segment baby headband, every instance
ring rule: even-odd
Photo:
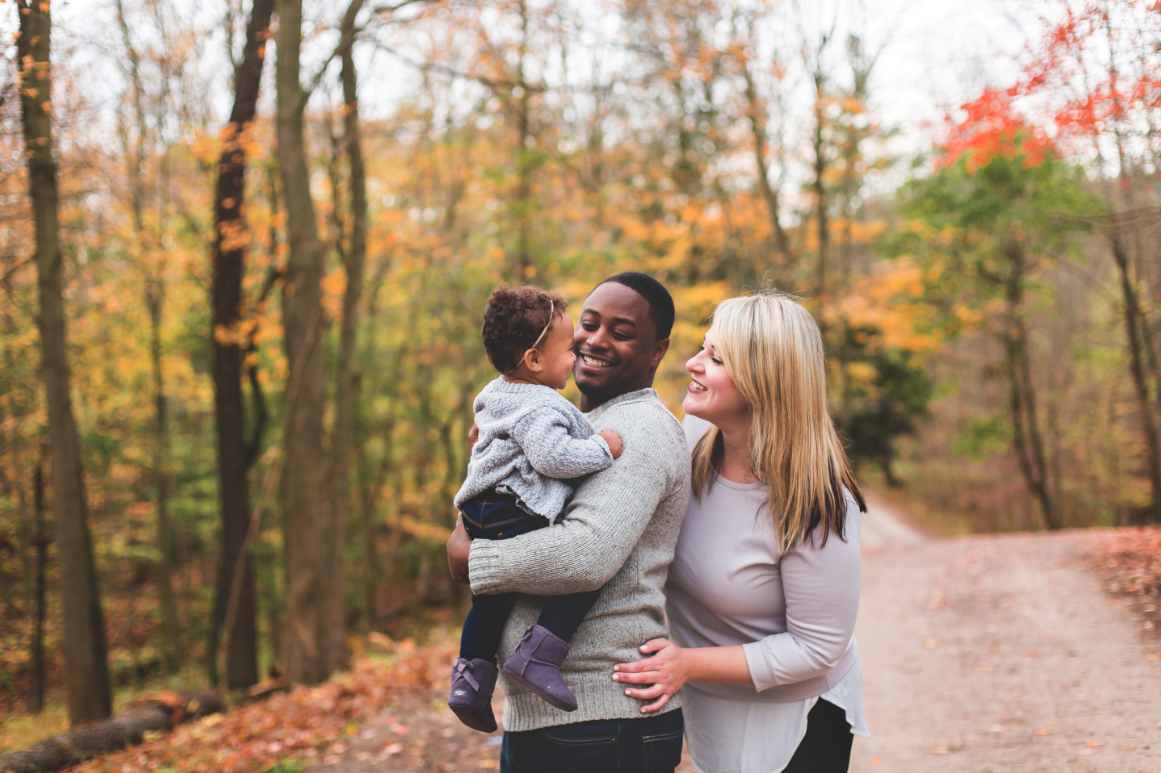
[[[549,320],[545,327],[534,343],[528,348],[534,349],[538,346],[551,326],[554,318],[554,312],[555,308],[554,301],[550,300],[550,311]],[[515,371],[519,366],[519,362],[517,366],[510,371],[505,372],[505,376]]]
[[[550,300],[550,312],[548,322],[538,337],[530,348],[536,348],[544,337],[552,325],[554,317],[554,301]]]

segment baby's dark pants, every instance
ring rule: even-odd
[[[490,490],[465,503],[461,510],[463,525],[472,538],[504,540],[550,525],[548,519],[528,513],[519,507],[515,497]],[[465,621],[461,638],[460,657],[467,659],[479,658],[495,663],[504,627],[518,597],[517,592],[491,595],[472,595],[472,608]],[[570,640],[599,595],[598,590],[557,596],[546,596],[538,624],[566,642]]]

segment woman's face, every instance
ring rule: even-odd
[[[703,345],[698,353],[686,363],[686,368],[692,378],[683,402],[683,408],[686,414],[693,415],[708,421],[725,430],[736,427],[741,429],[749,425],[751,414],[750,407],[728,374],[724,365],[714,346],[714,331],[712,327],[705,335]]]

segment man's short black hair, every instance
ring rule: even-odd
[[[658,340],[666,339],[670,336],[675,317],[675,308],[673,300],[667,289],[656,279],[646,274],[638,272],[624,272],[603,280],[602,284],[612,282],[621,284],[635,291],[646,300],[650,308],[650,315],[654,323]]]

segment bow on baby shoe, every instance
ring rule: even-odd
[[[453,669],[453,680],[457,675],[463,677],[471,686],[473,690],[479,690],[479,683],[471,672],[472,668],[471,661],[461,658],[455,662]]]

